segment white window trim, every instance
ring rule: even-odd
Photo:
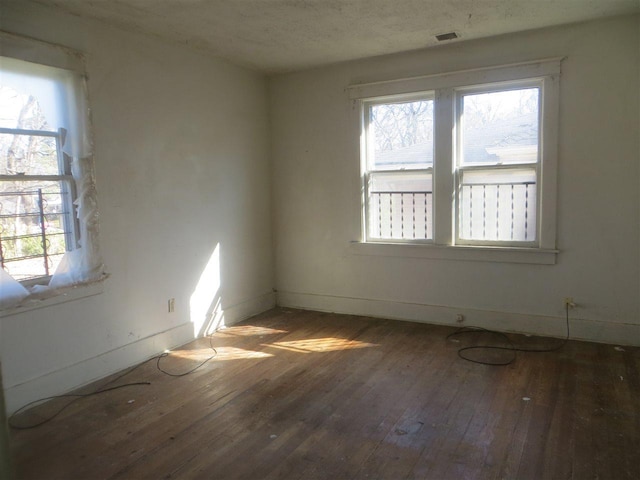
[[[33,295],[24,301],[16,305],[0,309],[0,318],[10,317],[31,311],[66,303],[101,294],[104,292],[104,282],[100,280],[94,282],[60,288],[56,290],[54,296],[46,296],[52,294]]]
[[[348,247],[348,252],[353,255],[409,258],[420,258],[424,259],[514,263],[551,265],[556,263],[557,250],[553,249],[475,246],[459,245],[453,246],[430,244],[407,244],[352,241]]]
[[[18,59],[29,62],[72,71],[84,75],[85,69],[83,55],[79,52],[63,46],[53,44],[3,31],[0,31],[0,56],[4,56]]]
[[[364,133],[365,121],[363,109],[366,102],[373,102],[401,95],[413,96],[436,91],[435,114],[439,120],[435,124],[435,159],[446,158],[451,168],[437,168],[438,160],[434,161],[433,195],[435,224],[433,242],[423,244],[385,241],[371,241],[366,239],[366,177],[366,135],[360,135],[361,169],[361,238],[356,242],[352,242],[349,251],[354,254],[428,258],[455,260],[493,261],[524,263],[555,264],[557,255],[556,244],[557,161],[559,99],[559,84],[562,56],[528,62],[458,71],[448,73],[353,85],[348,87],[349,99],[359,103],[360,108],[354,109],[358,116],[359,131]],[[454,124],[455,106],[459,92],[474,88],[484,88],[490,85],[531,81],[539,82],[542,94],[540,114],[544,120],[540,134],[540,153],[542,160],[538,170],[539,193],[537,215],[538,243],[534,246],[493,245],[489,246],[455,244],[455,208],[450,207],[455,188],[454,158],[457,136],[449,126]]]

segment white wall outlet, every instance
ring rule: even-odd
[[[463,323],[465,319],[464,315],[462,314],[457,314],[456,317],[456,322],[459,323]]]
[[[175,298],[170,298],[168,301],[168,311],[169,313],[173,313],[175,310]]]
[[[564,300],[564,304],[565,308],[567,305],[569,308],[573,308],[577,306],[576,305],[573,299],[573,297],[565,297]]]

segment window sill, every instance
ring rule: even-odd
[[[555,265],[558,250],[532,248],[510,247],[495,247],[456,245],[452,246],[425,244],[418,245],[414,244],[361,242],[353,241],[349,247],[349,253],[356,255],[363,255],[410,258],[423,258],[443,260],[512,263],[549,265]]]
[[[63,288],[58,289],[54,291],[44,292],[40,294],[33,294],[26,298],[21,302],[14,306],[10,306],[0,310],[0,318],[16,315],[33,310],[44,308],[100,294],[104,292],[103,280],[99,280],[91,283]]]

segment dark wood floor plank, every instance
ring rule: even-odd
[[[325,409],[309,408],[307,414],[313,421],[316,426],[314,434],[293,451],[290,456],[276,471],[274,478],[281,478],[288,465],[303,457],[309,465],[309,471],[303,471],[299,476],[305,478],[314,475],[318,465],[322,465],[324,471],[331,471],[333,459],[338,459],[339,466],[344,458],[350,458],[349,464],[358,463],[357,456],[353,448],[360,448],[363,439],[370,437],[359,433],[364,429],[372,430],[381,423],[381,416],[387,416],[389,406],[384,403],[384,399],[375,398],[371,396],[389,375],[389,371],[397,370],[402,362],[402,356],[395,362],[390,362],[388,358],[374,348],[357,357],[346,367],[351,372],[348,381],[343,383],[339,389],[329,390],[324,398],[317,399],[319,404],[329,407]],[[376,336],[372,340],[387,338],[393,331],[395,327],[387,325],[385,331],[378,331]],[[407,347],[406,342],[399,341],[386,344],[398,351]]]
[[[429,417],[434,418],[434,411],[429,411],[430,415],[421,417],[425,420],[419,420],[417,425],[398,423],[397,427],[392,429],[385,440],[374,453],[380,466],[379,470],[387,478],[404,477],[410,474],[424,449],[422,445],[421,432]],[[445,398],[446,407],[441,410],[444,414],[440,418],[445,421],[440,424],[446,425],[447,433],[445,442],[458,442],[466,428],[466,422],[460,420],[463,416],[469,418],[472,414],[472,407],[462,400],[466,391],[473,389],[468,385],[474,381],[468,371],[463,374],[455,369],[447,371],[459,380],[454,385],[450,399]]]
[[[165,478],[284,479],[477,479],[510,478],[525,479],[640,478],[640,349],[569,341],[561,351],[541,354],[518,354],[513,364],[502,368],[476,364],[459,359],[456,352],[467,340],[445,340],[452,329],[447,327],[278,308],[216,333],[211,340],[219,355],[188,376],[171,378],[159,372],[152,360],[113,383],[149,381],[151,385],[126,388],[76,401],[54,420],[33,430],[11,431],[14,460],[20,479],[161,479]],[[209,339],[198,339],[162,359],[165,368],[181,372],[200,362],[211,352]],[[530,345],[548,345],[555,340],[514,336],[512,341]],[[57,406],[50,402],[31,411],[46,415]],[[81,389],[89,392],[114,379],[116,375]]]
[[[404,342],[401,348],[406,349],[403,355],[397,355],[397,362],[386,362],[381,370],[382,378],[378,378],[362,396],[354,396],[353,401],[344,404],[339,412],[339,421],[333,431],[335,438],[328,444],[333,448],[324,451],[328,458],[341,458],[346,455],[350,464],[346,469],[347,474],[359,477],[382,472],[386,463],[384,456],[375,454],[383,448],[388,452],[394,448],[393,442],[397,436],[406,433],[400,426],[403,422],[408,405],[414,400],[422,383],[414,379],[423,379],[430,370],[426,368],[434,360],[432,356],[420,338],[412,335],[412,340],[419,340],[416,348]],[[415,432],[420,425],[418,421],[402,427]],[[395,377],[395,386],[387,383]],[[367,410],[362,412],[362,406],[366,406]],[[338,463],[337,468],[344,470]]]

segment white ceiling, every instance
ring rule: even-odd
[[[454,42],[543,27],[640,12],[640,0],[35,0],[39,3],[57,6],[77,15],[96,18],[129,29],[143,32],[187,44],[238,64],[269,73],[286,72],[348,60],[423,48],[437,44],[434,35],[455,31],[461,38],[445,42]]]

